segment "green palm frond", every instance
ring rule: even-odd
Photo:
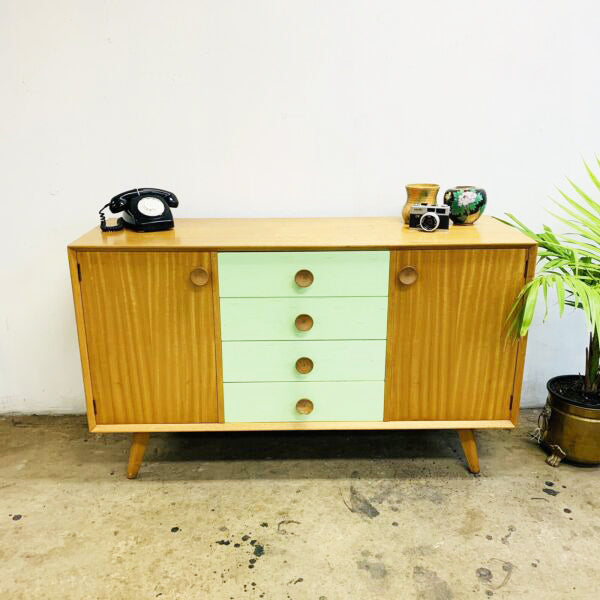
[[[591,179],[595,185],[598,191],[600,191],[600,182],[588,165],[584,160],[584,164],[587,171]],[[600,158],[596,157],[596,160],[599,167],[600,167]]]
[[[583,309],[589,329],[600,332],[600,288],[588,285],[576,275],[550,272],[540,272],[529,282],[522,289],[511,311],[512,327],[514,333],[519,336],[526,335],[532,323],[535,308],[537,304],[540,288],[543,293],[545,316],[547,316],[549,309],[548,290],[554,290],[560,315],[564,313],[565,306]]]
[[[535,308],[541,291],[547,316],[549,308],[549,290],[554,290],[560,316],[564,314],[565,306],[571,306],[583,311],[590,332],[600,336],[600,202],[591,197],[572,181],[568,180],[576,195],[570,195],[559,189],[561,201],[553,201],[561,213],[549,213],[568,229],[565,233],[556,233],[546,225],[541,233],[535,233],[513,215],[508,213],[509,221],[504,221],[537,242],[539,249],[537,274],[522,289],[511,312],[512,331],[519,336],[525,335],[531,326]],[[600,180],[588,165],[583,163],[595,187],[600,191]],[[600,158],[597,162],[600,168]]]

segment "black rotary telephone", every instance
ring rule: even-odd
[[[173,217],[170,208],[176,208],[179,203],[177,197],[169,191],[152,188],[136,188],[114,196],[105,206],[100,209],[100,227],[102,231],[109,232],[121,231],[124,227],[140,232],[158,231],[170,229],[174,227]],[[124,212],[122,216],[117,220],[117,224],[113,226],[107,226],[104,212],[107,207],[114,213]]]

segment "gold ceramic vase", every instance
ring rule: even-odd
[[[407,199],[402,211],[402,217],[405,224],[408,224],[410,209],[412,205],[419,203],[431,205],[436,205],[437,194],[440,186],[436,184],[406,184],[407,195]]]

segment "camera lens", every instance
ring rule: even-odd
[[[421,217],[420,222],[420,227],[425,231],[429,232],[434,231],[438,228],[439,224],[439,217],[434,213],[427,213]]]

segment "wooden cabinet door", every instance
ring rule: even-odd
[[[507,317],[518,293],[525,280],[527,249],[448,249],[444,250],[405,250],[394,252],[390,273],[386,383],[385,420],[509,420],[517,360],[518,343],[507,336]],[[418,278],[407,285],[399,282],[398,275],[404,267],[414,267]]]
[[[97,424],[191,423],[218,421],[215,346],[215,329],[210,252],[139,252],[99,251],[77,253],[81,274],[81,289],[86,337]],[[204,268],[210,275],[208,282],[199,286],[192,284],[189,273],[198,268]]]

